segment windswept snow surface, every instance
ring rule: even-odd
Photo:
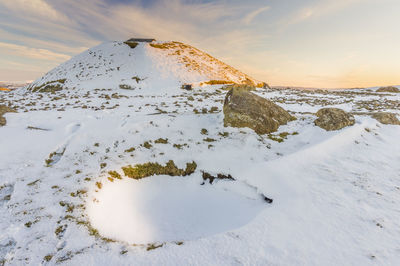
[[[257,94],[270,99],[292,112],[299,119],[279,128],[275,137],[284,132],[290,133],[281,143],[266,135],[260,136],[249,129],[223,128],[222,102],[226,93],[217,86],[209,86],[188,91],[155,87],[148,90],[94,89],[68,90],[48,94],[30,93],[23,89],[0,95],[0,102],[15,106],[19,113],[6,113],[7,125],[0,128],[0,262],[8,265],[37,264],[94,265],[398,265],[400,258],[400,126],[383,125],[368,116],[372,111],[388,111],[399,114],[399,94],[376,93],[374,89],[321,93],[290,90],[258,90]],[[123,175],[122,167],[150,162],[164,164],[172,159],[180,169],[193,160],[198,164],[196,172],[186,177],[153,176],[136,181]],[[356,113],[356,124],[338,131],[328,132],[313,125],[314,111],[331,105]],[[229,174],[237,180],[219,180],[202,185],[201,170],[213,174]],[[108,171],[117,171],[123,179],[109,179]],[[274,199],[270,205],[262,200],[263,195]],[[158,138],[168,139],[166,144],[156,142]]]

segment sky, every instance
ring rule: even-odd
[[[161,40],[172,40],[184,42],[202,50],[255,78],[275,86],[292,86],[329,88],[364,87],[391,85],[400,85],[400,0],[234,0],[105,0],[0,0],[0,81],[22,81],[35,80],[61,63],[91,47],[107,41],[124,40],[134,37],[149,37]]]

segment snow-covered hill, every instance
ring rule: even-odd
[[[202,83],[229,83],[250,84],[263,86],[260,82],[193,47],[179,42],[108,42],[95,47],[80,54],[59,66],[31,84],[28,89],[32,91],[41,91],[46,90],[46,85],[50,88],[86,89],[119,88],[142,90],[140,93],[151,93],[157,90],[179,89],[182,84],[200,85]]]

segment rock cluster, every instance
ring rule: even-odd
[[[353,115],[349,114],[342,110],[337,108],[324,108],[319,110],[316,114],[318,118],[314,121],[315,125],[324,129],[328,131],[338,130],[348,126],[354,125],[355,124],[355,120]]]
[[[284,125],[291,121],[296,119],[285,110],[271,101],[256,95],[245,89],[239,87],[235,87],[228,92],[226,96],[223,109],[224,115],[224,126],[240,127],[238,128],[247,127],[252,129],[259,134],[264,134],[276,131],[280,125]]]

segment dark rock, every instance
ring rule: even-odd
[[[273,199],[269,198],[264,195],[263,196],[264,201],[265,201],[270,204],[273,202]]]
[[[349,114],[342,110],[337,108],[324,108],[319,110],[316,114],[319,117],[314,122],[316,126],[320,127],[328,131],[338,130],[348,126],[354,125],[355,124],[355,120],[353,115]]]
[[[192,90],[192,85],[190,84],[183,84],[181,87],[181,89],[188,90]]]
[[[229,91],[226,96],[223,109],[224,115],[224,126],[240,127],[238,128],[247,127],[252,129],[259,134],[264,134],[276,131],[280,125],[284,125],[291,121],[295,120],[296,118],[292,116],[285,110],[271,101],[256,95],[250,92],[246,89],[243,89],[239,87],[235,87]]]

